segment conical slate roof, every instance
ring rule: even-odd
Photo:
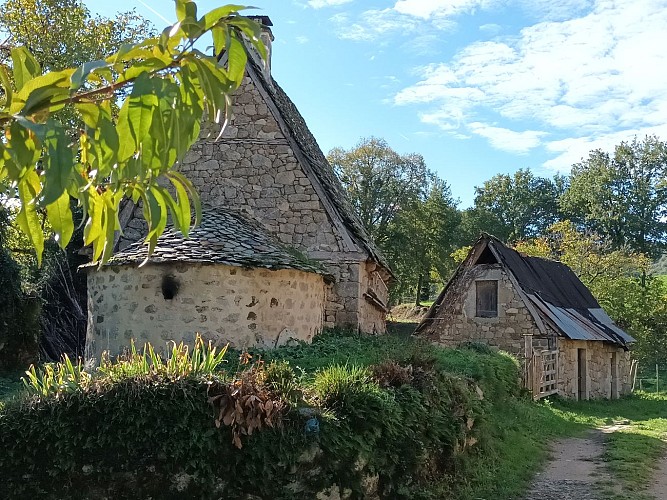
[[[279,242],[258,224],[240,213],[224,208],[216,208],[205,206],[202,210],[202,220],[200,225],[191,229],[187,239],[171,225],[159,238],[153,253],[147,260],[147,245],[141,241],[130,245],[113,256],[105,265],[137,265],[145,261],[152,264],[169,263],[190,263],[223,264],[233,266],[274,269],[297,269],[303,271],[325,274],[318,263],[307,260],[303,255]]]

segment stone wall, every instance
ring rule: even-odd
[[[262,224],[282,242],[299,248],[307,252],[323,251],[330,252],[341,252],[340,236],[331,221],[315,189],[298,162],[294,152],[264,100],[247,76],[240,90],[234,97],[233,117],[219,142],[214,142],[216,130],[204,130],[201,138],[186,156],[180,171],[194,183],[200,194],[203,202],[216,206],[232,206],[246,211]],[[209,131],[212,136],[207,138]]]
[[[625,351],[621,348],[609,343],[596,341],[571,340],[559,337],[559,395],[574,399],[579,399],[578,379],[579,375],[578,349],[585,349],[585,354],[587,375],[585,385],[585,392],[582,399],[597,398],[607,398],[614,399],[631,392],[632,384],[630,377],[631,360],[629,351]],[[614,384],[612,384],[612,363],[614,363],[617,376]]]
[[[440,345],[453,347],[465,342],[481,342],[509,352],[523,360],[525,352],[525,335],[532,335],[536,338],[543,337],[534,320],[503,269],[497,264],[482,265],[480,264],[463,270],[455,282],[451,283],[440,309],[425,334]],[[493,318],[476,317],[476,288],[474,283],[479,280],[498,280],[498,316]]]
[[[361,331],[365,333],[381,334],[386,332],[386,311],[367,299],[369,289],[377,290],[382,302],[386,305],[388,298],[387,288],[379,275],[374,270],[377,264],[370,262],[325,262],[324,264],[328,272],[333,275],[335,283],[328,287],[325,311],[325,327],[329,328],[336,327],[349,328]],[[383,283],[380,287],[376,283],[378,279]]]
[[[385,333],[386,329],[386,318],[387,310],[380,305],[388,305],[388,291],[387,287],[376,269],[377,265],[372,262],[367,262],[360,267],[361,273],[360,288],[359,323],[361,331],[378,334]]]
[[[340,232],[331,220],[315,188],[297,160],[296,155],[262,96],[248,76],[234,98],[233,117],[219,142],[214,141],[218,131],[210,127],[202,131],[201,136],[183,160],[180,171],[192,181],[200,194],[203,203],[218,207],[229,206],[248,213],[285,244],[298,248],[313,258],[323,259],[328,272],[336,278],[335,284],[328,291],[325,325],[357,328],[369,332],[384,332],[384,315],[363,299],[361,267],[365,265],[365,258],[360,248],[351,249],[359,256],[352,260],[345,250]],[[120,249],[143,237],[147,231],[141,208],[136,207],[130,217],[119,244]]]
[[[283,270],[247,269],[222,265],[182,264],[172,266],[163,264],[138,268],[130,266],[112,266],[88,270],[88,328],[86,345],[87,357],[99,358],[103,349],[117,355],[134,340],[140,345],[149,340],[156,348],[164,347],[168,340],[192,342],[197,333],[219,345],[229,344],[233,347],[240,348],[252,346],[275,347],[293,338],[308,341],[322,329],[324,316],[325,288],[322,276],[297,270]],[[166,276],[178,283],[177,294],[171,299],[165,299],[163,290]]]

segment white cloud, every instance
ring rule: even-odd
[[[305,44],[308,43],[309,39],[308,37],[304,36],[297,36],[295,39],[297,43],[301,44]]]
[[[330,21],[337,25],[339,38],[348,40],[359,41],[374,41],[389,33],[400,31],[405,34],[417,32],[420,27],[420,21],[413,17],[398,13],[391,9],[385,9],[383,10],[369,10],[362,13],[357,22],[351,22],[347,14],[338,14],[331,17]]]
[[[494,35],[498,34],[501,30],[503,28],[499,25],[494,23],[488,23],[479,26],[479,30],[484,33],[490,35]]]
[[[451,60],[419,68],[420,80],[394,95],[394,103],[399,105],[414,104],[425,108],[420,114],[422,121],[437,125],[446,130],[476,124],[472,132],[485,137],[497,148],[501,142],[498,128],[528,130],[515,137],[518,151],[523,147],[536,147],[548,131],[550,137],[575,137],[569,141],[547,142],[547,150],[557,156],[547,167],[560,169],[570,147],[579,160],[581,149],[637,134],[643,136],[645,132],[667,123],[667,55],[661,43],[667,23],[667,0],[598,0],[588,13],[563,21],[545,21],[522,29],[518,36],[475,42],[460,50]],[[430,1],[424,4],[422,14],[434,13],[433,6],[445,3]],[[499,127],[480,126],[482,122],[500,123]],[[416,0],[401,0],[405,6]]]
[[[648,135],[655,135],[662,138],[667,137],[667,124],[662,124],[657,126],[638,129],[616,131],[596,136],[590,136],[564,139],[556,141],[552,141],[546,144],[546,149],[550,152],[557,154],[557,156],[545,162],[543,166],[547,169],[564,172],[569,172],[572,165],[588,157],[590,151],[598,149],[609,152],[613,151],[614,147],[623,141],[627,142],[632,141],[635,137],[641,140]]]
[[[545,136],[547,132],[530,130],[518,132],[505,128],[493,126],[478,122],[472,122],[467,125],[471,132],[488,139],[492,146],[497,149],[513,153],[524,154],[540,145],[541,141],[541,137]]]
[[[349,3],[353,0],[308,0],[308,5],[313,8],[318,9],[326,7],[343,5],[344,4]]]
[[[398,12],[427,19],[434,16],[441,17],[445,17],[452,16],[464,13],[471,13],[479,9],[485,9],[499,1],[493,0],[398,0],[393,8]]]

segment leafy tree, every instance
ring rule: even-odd
[[[613,155],[597,150],[590,153],[589,158],[573,166],[569,187],[564,194],[561,201],[563,207],[574,214],[576,222],[608,239],[616,250],[625,246],[655,258],[664,249],[667,239],[667,143],[662,142],[654,135],[640,142],[636,140],[630,143],[623,142],[615,148]]]
[[[347,150],[336,148],[330,151],[327,158],[339,177],[365,228],[378,244],[383,245],[390,236],[389,229],[390,225],[401,211],[411,208],[426,195],[430,175],[422,156],[417,154],[400,155],[390,148],[384,139],[370,138],[361,140],[354,148]]]
[[[399,155],[383,139],[371,138],[361,140],[354,148],[347,150],[336,148],[329,153],[328,158],[341,180],[365,228],[384,252],[401,282],[392,291],[392,299],[397,299],[412,292],[418,305],[423,294],[428,296],[428,284],[433,280],[445,281],[454,265],[450,256],[455,228],[460,224],[460,218],[448,184],[428,170],[422,156],[417,154]]]
[[[203,115],[222,126],[227,116],[230,94],[241,84],[247,58],[242,39],[246,37],[263,56],[266,50],[261,42],[259,25],[239,15],[240,6],[223,6],[198,18],[195,1],[176,0],[176,24],[164,30],[159,37],[136,44],[125,44],[111,56],[70,68],[43,73],[39,63],[26,47],[15,47],[10,50],[11,67],[0,65],[0,81],[5,99],[0,110],[0,122],[5,140],[0,146],[0,184],[10,186],[3,195],[16,198],[21,206],[16,221],[37,251],[37,258],[40,262],[45,241],[38,213],[43,210],[60,246],[65,248],[74,231],[69,197],[76,199],[84,214],[84,244],[92,244],[94,261],[111,257],[115,230],[119,229],[118,206],[125,196],[142,203],[149,230],[146,240],[151,251],[165,228],[169,211],[176,227],[186,234],[191,224],[191,199],[199,218],[199,198],[191,183],[173,168],[198,137]],[[52,114],[66,107],[74,109],[84,123],[75,145],[71,145],[72,131]],[[212,33],[215,53],[227,52],[227,67],[219,66],[216,56],[206,56],[193,46],[207,32]],[[111,106],[123,95],[127,95],[116,119]],[[165,179],[172,185],[176,196],[172,195],[158,179]]]
[[[653,277],[643,278],[651,262],[645,255],[625,249],[616,249],[605,239],[594,233],[581,233],[571,221],[565,221],[553,225],[548,229],[547,234],[539,238],[517,243],[516,249],[530,255],[539,256],[560,261],[568,265],[589,289],[614,321],[636,338],[638,342],[634,349],[636,357],[652,363],[665,360],[667,351],[667,288],[662,280]]]
[[[6,208],[0,205],[0,366],[0,370],[11,370],[25,366],[35,359],[37,348],[37,320],[38,304],[36,300],[23,292],[21,276],[21,269],[12,257],[7,244],[9,229],[10,214]]]
[[[443,179],[433,178],[427,196],[423,201],[419,201],[409,210],[402,211],[390,225],[391,238],[387,242],[384,248],[401,281],[393,292],[395,297],[401,297],[409,293],[413,294],[416,306],[421,305],[421,300],[428,299],[430,283],[434,281],[444,284],[448,279],[455,265],[452,257],[454,234],[460,223],[460,216],[448,185]]]
[[[44,71],[57,71],[79,66],[89,61],[100,60],[117,51],[123,43],[136,42],[155,35],[151,23],[133,11],[118,14],[113,20],[102,16],[92,16],[82,0],[5,0],[0,7],[0,31],[5,36],[4,49],[0,54],[3,63],[7,63],[11,60],[9,48],[23,46],[29,49]]]
[[[519,169],[513,176],[505,174],[496,175],[476,189],[474,210],[469,213],[469,220],[480,229],[492,233],[502,240],[512,242],[540,235],[552,224],[561,219],[558,203],[559,198],[564,189],[565,179],[558,176],[552,180],[534,176],[530,170]]]

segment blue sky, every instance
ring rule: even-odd
[[[594,148],[610,150],[619,142],[652,133],[667,139],[667,0],[256,0],[252,3],[272,19],[274,36],[273,75],[297,105],[325,153],[335,146],[352,147],[363,137],[376,136],[386,139],[391,147],[402,153],[417,152],[424,156],[429,167],[447,180],[464,208],[472,203],[475,187],[497,173],[510,173],[520,168],[531,168],[536,174],[548,176],[566,171]],[[174,22],[173,3],[167,0],[86,1],[92,11],[107,15],[134,8],[161,29],[167,20]],[[201,13],[230,1],[199,0]]]

